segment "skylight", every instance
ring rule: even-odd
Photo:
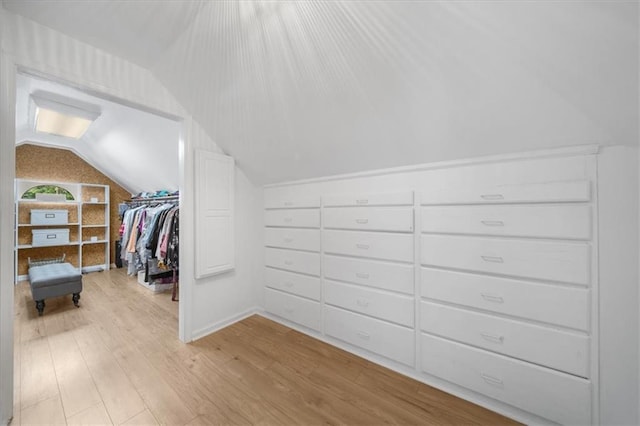
[[[50,93],[42,92],[35,92],[31,97],[33,104],[33,118],[34,128],[36,132],[49,134],[76,139],[80,139],[86,132],[90,126],[100,115],[100,109],[96,106]]]

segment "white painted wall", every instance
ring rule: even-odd
[[[638,404],[640,400],[639,381],[640,353],[638,349],[640,337],[639,316],[638,260],[639,256],[638,237],[639,230],[638,189],[638,147],[618,147],[603,148],[598,160],[599,233],[600,317],[600,349],[601,417],[603,424],[639,424]]]
[[[13,205],[12,181],[15,168],[14,152],[15,122],[13,94],[15,90],[14,74],[17,65],[78,86],[105,94],[144,109],[156,110],[183,118],[182,142],[184,149],[180,187],[182,195],[181,248],[181,336],[188,341],[192,339],[194,326],[204,329],[229,317],[255,306],[256,291],[251,280],[261,269],[244,270],[254,266],[250,260],[238,261],[235,273],[198,281],[193,280],[193,244],[194,238],[193,219],[193,147],[198,146],[219,149],[192,118],[150,72],[131,63],[0,8],[1,56],[2,71],[0,83],[2,88],[0,126],[0,173],[2,180],[0,187],[0,202],[4,205]],[[0,279],[2,294],[0,305],[0,326],[3,332],[0,338],[0,364],[1,384],[0,423],[6,422],[10,416],[12,401],[12,339],[10,329],[12,321],[12,238],[1,237],[0,242]],[[259,237],[250,234],[257,215],[250,210],[257,189],[244,177],[241,164],[237,173],[236,197],[238,201],[236,223],[239,250],[250,245],[259,246]],[[0,215],[0,236],[12,235],[13,219],[9,214],[10,210],[2,209]],[[206,298],[212,298],[211,303],[206,303]]]

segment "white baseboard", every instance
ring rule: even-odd
[[[100,265],[96,265],[84,267],[82,267],[82,273],[95,272],[108,270],[108,268],[106,264],[102,264]]]
[[[216,322],[208,326],[193,331],[191,337],[192,341],[199,339],[249,317],[261,311],[261,309],[257,307],[253,307],[243,312]]]

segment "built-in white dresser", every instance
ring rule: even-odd
[[[412,367],[415,359],[414,304],[414,228],[413,191],[397,193],[323,195],[323,222],[322,241],[323,263],[324,331],[327,335],[363,349]]]
[[[585,149],[585,154],[518,156],[435,167],[278,185],[265,191],[266,263],[265,311],[272,317],[316,337],[425,382],[523,421],[537,423],[598,424],[601,397],[599,331],[599,280],[597,155]]]
[[[589,159],[579,158],[556,165],[579,169],[574,179],[553,181],[540,160],[507,162],[454,168],[431,173],[429,181],[421,185],[420,200],[421,206],[421,303],[420,315],[422,371],[553,421],[565,424],[590,424],[592,419],[592,377],[596,367],[592,358],[592,305],[593,247],[593,183],[582,170],[589,167]]]
[[[267,200],[265,204],[265,307],[267,311],[295,323],[319,332],[321,327],[320,234],[320,197],[275,197]]]

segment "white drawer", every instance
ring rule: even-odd
[[[577,239],[591,239],[591,207],[587,205],[581,205],[491,205],[426,207],[422,209],[422,232],[495,235]]]
[[[577,424],[582,425],[591,424],[591,383],[587,380],[506,357],[429,335],[421,335],[421,350],[422,370],[428,373],[550,420],[563,424]]]
[[[586,243],[571,243],[524,240],[436,235],[421,235],[421,263],[426,265],[477,271],[587,285],[590,283],[590,246]]]
[[[265,248],[265,265],[290,271],[303,273],[318,276],[320,276],[320,254],[273,248]]]
[[[413,208],[407,207],[347,207],[343,208],[323,209],[323,225],[325,229],[329,228],[340,229],[352,229],[376,231],[412,232],[414,228],[413,225]]]
[[[421,269],[421,295],[424,297],[529,319],[586,331],[589,330],[589,289],[534,283],[513,279],[426,268]]]
[[[325,277],[364,285],[378,288],[410,294],[414,295],[414,269],[412,265],[390,263],[372,260],[367,260],[326,255],[323,258],[323,269]]]
[[[380,206],[385,205],[389,206],[394,205],[399,205],[412,206],[414,202],[413,191],[408,191],[406,192],[384,193],[377,193],[355,194],[351,193],[347,194],[333,194],[322,196],[322,202],[325,207],[358,206]]]
[[[590,180],[595,172],[595,161],[593,157],[578,156],[574,157],[541,158],[524,160],[504,161],[432,170],[425,172],[420,187],[420,203],[424,205],[453,204],[547,202],[565,202],[588,201],[592,198]]]
[[[325,305],[325,333],[331,336],[367,350],[410,366],[414,365],[415,354],[414,343],[415,335],[413,329],[407,328]]]
[[[295,296],[269,289],[265,289],[265,306],[267,311],[273,314],[293,322],[314,330],[319,331],[321,322],[321,308],[320,303],[301,298]]]
[[[343,231],[325,230],[323,233],[323,251],[326,253],[331,253],[373,258],[396,261],[413,262],[414,256],[414,239],[412,234],[402,234],[382,233],[351,231]]]
[[[265,210],[265,226],[280,227],[320,228],[320,209],[285,209],[283,210]]]
[[[319,278],[266,267],[265,270],[265,285],[268,287],[315,300],[319,301],[321,293],[321,283]]]
[[[265,209],[272,209],[307,208],[320,207],[320,196],[302,196],[302,197],[291,194],[276,194],[265,191]]]
[[[320,231],[315,229],[301,229],[279,228],[265,228],[265,245],[267,246],[319,252],[320,250]]]
[[[414,323],[414,297],[392,294],[377,290],[368,289],[349,284],[345,284],[328,280],[324,280],[324,291],[325,303],[385,320],[409,327],[413,327]]]
[[[589,377],[589,338],[583,334],[559,331],[554,329],[490,315],[423,301],[421,305],[421,329],[429,333],[479,347],[582,377]]]
[[[508,203],[562,202],[590,201],[590,181],[575,181],[573,182],[555,182],[512,184],[479,184],[468,182],[461,184],[450,183],[446,185],[433,187],[428,191],[423,192],[421,198],[422,205],[493,203],[493,204]]]

